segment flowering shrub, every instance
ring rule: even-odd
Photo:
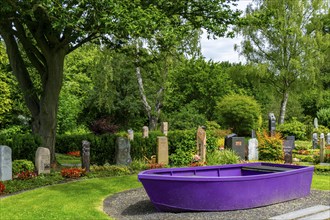
[[[3,182],[0,181],[0,194],[4,193],[4,192],[6,188]]]
[[[163,163],[151,163],[147,164],[147,169],[150,169],[163,168],[165,167],[165,164]]]
[[[80,157],[80,151],[71,151],[73,152],[68,152],[67,155],[78,157]]]
[[[78,178],[85,175],[86,174],[86,170],[81,168],[65,168],[61,170],[61,173],[62,177],[69,178]]]
[[[206,165],[206,162],[201,161],[201,157],[199,155],[195,154],[195,156],[194,154],[191,162],[189,165],[191,167],[199,166],[203,166]]]
[[[24,180],[31,179],[37,176],[35,172],[31,171],[23,171],[19,173],[18,173],[15,178],[17,179]]]

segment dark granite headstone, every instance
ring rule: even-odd
[[[293,151],[294,144],[293,140],[284,140],[283,143],[284,159],[285,163],[291,164],[292,162],[292,149]]]
[[[132,159],[131,160],[130,150],[131,146],[130,145],[130,141],[126,138],[122,137],[118,137],[116,141],[116,164],[119,165],[128,165],[131,163]]]
[[[275,135],[276,125],[276,119],[274,114],[273,113],[269,113],[269,130],[270,136],[274,136]]]
[[[288,136],[287,135],[286,140],[291,140],[293,145],[292,144],[293,148],[291,149],[295,149],[295,136]]]
[[[256,132],[257,131],[253,130],[251,132],[251,138],[256,138]]]
[[[86,170],[86,172],[89,172],[90,170],[90,142],[86,141],[87,140],[83,140],[82,143],[82,151],[81,158],[82,164],[82,168]]]
[[[245,160],[246,153],[245,138],[243,137],[233,137],[232,140],[232,144],[231,149],[238,154],[241,159],[244,160]]]
[[[233,133],[225,136],[224,147],[227,148],[231,148],[232,144],[232,139],[233,137],[237,137],[237,134]]]

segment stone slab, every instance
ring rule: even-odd
[[[160,136],[162,137],[157,137],[157,162],[160,163],[167,164],[169,163],[168,148],[168,138],[166,137],[164,137]]]
[[[12,180],[12,151],[10,147],[2,145],[0,145],[0,181]]]
[[[315,206],[299,210],[291,212],[277,216],[270,218],[270,220],[282,220],[299,219],[311,219],[308,217],[313,216],[314,216],[320,213],[330,210],[330,206],[320,205],[316,205],[318,206]],[[328,218],[319,218],[319,220],[326,219],[328,219],[330,216],[326,217]]]

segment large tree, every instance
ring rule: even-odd
[[[173,26],[180,26],[187,24],[194,28],[204,27],[211,33],[221,35],[227,30],[227,26],[233,23],[238,14],[230,9],[230,1],[216,0],[212,1],[192,0],[183,1],[169,0],[134,1],[128,0],[91,0],[87,1],[69,0],[30,0],[26,1],[16,0],[2,0],[0,11],[0,34],[5,43],[7,53],[12,70],[24,95],[26,104],[31,113],[32,119],[32,130],[41,137],[43,147],[49,148],[51,152],[51,162],[55,163],[55,148],[56,120],[60,90],[62,86],[64,59],[66,55],[85,43],[104,35],[110,44],[122,43],[124,39],[137,36],[151,38],[163,24]],[[40,90],[36,89],[37,85],[31,78],[31,66],[39,74]]]
[[[249,23],[239,29],[244,38],[242,45],[241,52],[250,62],[266,64],[268,69],[268,76],[269,84],[275,87],[281,98],[281,102],[279,122],[280,124],[284,123],[287,104],[290,92],[294,90],[304,78],[309,81],[314,81],[316,76],[319,71],[322,64],[324,54],[317,43],[318,36],[322,30],[315,28],[311,30],[310,26],[312,18],[329,10],[326,6],[326,1],[318,0],[255,0],[253,5],[247,7],[245,20]]]

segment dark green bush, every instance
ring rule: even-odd
[[[222,100],[218,102],[215,111],[215,115],[220,125],[228,128],[232,128],[233,132],[242,135],[250,135],[252,129],[257,130],[261,126],[262,122],[261,114],[261,110],[260,106],[255,99],[249,96],[233,94],[231,95],[225,96]]]
[[[295,139],[298,140],[306,140],[306,125],[305,125],[297,120],[296,118],[293,118],[291,121],[280,125],[277,127],[277,131],[281,133],[283,137],[288,136],[295,136]]]
[[[317,112],[317,116],[319,120],[319,122],[320,124],[325,126],[329,128],[330,128],[330,108],[322,108]]]

